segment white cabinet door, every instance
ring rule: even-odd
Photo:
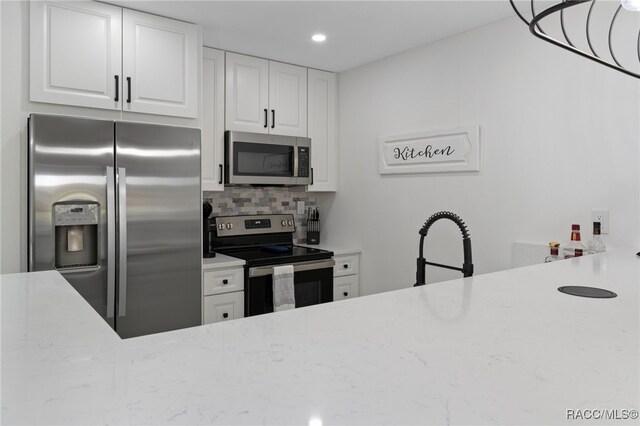
[[[359,255],[354,255],[339,256],[334,257],[335,262],[334,269],[334,277],[349,275],[358,274],[359,270]]]
[[[197,114],[198,98],[199,31],[196,25],[125,9],[123,9],[123,95],[125,99],[122,110],[127,111],[195,118]]]
[[[302,137],[307,137],[307,68],[276,62],[269,62],[269,132],[273,134]]]
[[[313,174],[313,184],[308,187],[308,191],[318,191],[335,192],[337,188],[337,93],[336,74],[317,70],[308,69],[308,136],[311,140],[311,151]]]
[[[244,290],[244,269],[241,267],[239,268],[208,270],[203,270],[203,294],[206,296],[225,293],[235,292]]]
[[[226,53],[226,130],[232,130],[259,133],[268,133],[269,81],[269,62],[263,59],[231,53]]]
[[[358,296],[358,274],[354,275],[344,276],[338,277],[334,277],[334,301],[337,301],[352,298]]]
[[[207,324],[241,318],[244,318],[244,292],[242,291],[236,292],[204,297],[203,316],[203,324]]]
[[[201,152],[202,191],[224,191],[223,181],[224,147],[224,75],[225,69],[224,64],[225,56],[223,51],[203,47],[202,101],[202,127]]]
[[[31,27],[30,48],[30,101],[54,103],[115,110],[121,109],[122,92],[118,89],[121,84],[121,8],[97,2],[70,2],[32,1],[31,5],[30,20]]]

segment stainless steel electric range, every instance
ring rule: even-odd
[[[273,312],[273,266],[290,264],[294,266],[295,308],[333,301],[333,252],[324,250],[294,245],[293,238],[296,228],[295,220],[293,214],[270,214],[268,215],[224,216],[214,217],[212,227],[215,231],[212,241],[213,250],[220,253],[245,260],[245,316],[250,316]]]

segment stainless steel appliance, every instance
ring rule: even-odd
[[[227,216],[213,218],[216,235],[212,238],[215,251],[245,260],[245,316],[250,316],[273,312],[273,266],[291,264],[294,268],[294,287],[296,308],[333,301],[333,253],[329,251],[293,245],[293,235],[296,229],[293,214],[271,214],[269,215]]]
[[[311,167],[311,140],[307,138],[231,131],[225,131],[225,185],[232,185],[292,186],[301,185],[309,185],[313,183],[313,171]]]
[[[28,198],[28,268],[30,272],[57,269],[122,338],[131,337],[201,324],[201,252],[200,131],[196,129],[34,114],[29,117]]]

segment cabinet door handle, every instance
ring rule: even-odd
[[[224,285],[228,284],[228,279],[223,279],[222,284]]]
[[[223,165],[221,164],[219,164],[219,184],[223,184]]]
[[[264,128],[267,128],[268,126],[268,109],[264,109],[264,115],[265,113],[264,120]]]
[[[276,110],[272,109],[272,123],[271,127],[272,129],[275,128],[275,111]]]
[[[128,86],[127,93],[127,98],[126,102],[129,103],[131,103],[131,77],[126,77],[127,83],[127,88]]]
[[[224,319],[228,318],[228,313],[223,313],[223,318],[226,318]]]
[[[119,102],[119,75],[115,75],[114,77],[115,81],[115,95],[114,100],[115,102]]]
[[[348,264],[343,264],[343,268],[347,269],[348,268]]]
[[[344,297],[347,297],[348,296],[348,292],[343,292]]]

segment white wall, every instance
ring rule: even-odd
[[[27,215],[26,204],[27,118],[30,113],[42,113],[66,115],[115,120],[119,119],[144,122],[198,127],[200,120],[142,114],[29,102],[29,1],[0,1],[1,61],[2,65],[0,78],[2,90],[0,109],[0,154],[0,273],[9,273],[26,271],[27,265],[26,221]]]
[[[510,268],[511,248],[515,241],[544,242],[568,239],[571,223],[581,223],[586,239],[591,238],[590,209],[610,208],[610,235],[605,237],[610,249],[627,245],[639,249],[639,204],[640,82],[534,38],[515,17],[353,69],[339,75],[339,191],[334,195],[322,195],[318,203],[327,214],[323,243],[363,247],[361,289],[363,295],[406,287],[414,283],[419,229],[430,214],[449,209],[464,218],[470,228],[476,274]],[[480,173],[380,176],[377,170],[378,136],[479,124],[481,128],[482,157]],[[459,230],[450,222],[439,221],[431,230],[427,247],[427,259],[461,266],[462,248]],[[427,282],[462,276],[456,272],[427,268]]]

